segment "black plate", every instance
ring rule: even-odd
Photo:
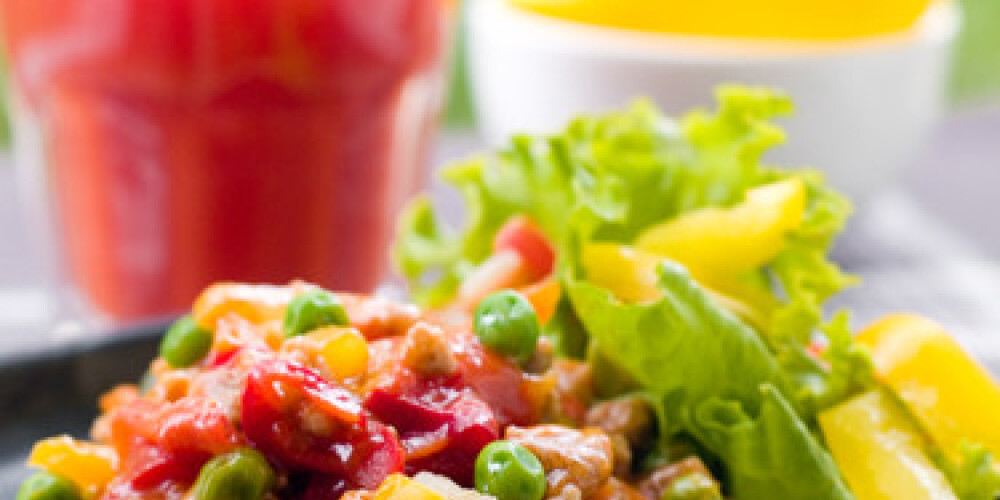
[[[33,443],[42,438],[66,433],[81,438],[87,438],[90,425],[97,413],[96,401],[100,394],[120,382],[139,379],[156,353],[159,340],[168,323],[159,321],[99,336],[64,347],[57,352],[42,351],[16,357],[0,358],[0,499],[14,498],[19,484],[29,473],[24,461]]]

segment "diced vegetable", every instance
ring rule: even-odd
[[[287,337],[305,334],[312,330],[326,326],[348,326],[350,322],[346,310],[338,297],[330,292],[316,289],[304,292],[295,297],[288,305],[284,317],[284,332]]]
[[[944,475],[934,464],[924,450],[924,443],[919,433],[901,406],[883,391],[875,390],[855,397],[820,414],[819,422],[830,449],[841,471],[858,500],[957,500]]]
[[[552,273],[555,260],[555,251],[548,239],[542,232],[531,220],[524,216],[515,216],[506,222],[499,230],[494,240],[494,253],[511,250],[520,255],[532,272],[534,280],[542,279]]]
[[[375,389],[365,401],[365,408],[377,419],[391,426],[398,434],[406,450],[407,469],[425,471],[445,476],[463,486],[472,486],[474,482],[474,464],[477,456],[485,446],[499,438],[501,428],[492,408],[482,399],[470,391],[454,386],[441,385],[428,389],[412,389],[407,392],[385,389]]]
[[[559,281],[553,277],[551,277],[520,289],[519,292],[530,302],[538,317],[539,324],[544,325],[554,316],[562,291]]]
[[[482,343],[491,350],[521,361],[528,359],[535,351],[540,334],[540,328],[538,318],[530,302],[518,293],[509,290],[494,293],[482,300],[475,310],[475,333]]]
[[[320,351],[320,357],[328,372],[335,377],[342,380],[362,375],[366,372],[368,363],[368,345],[365,339],[356,329],[339,327],[327,327],[312,331],[309,335],[319,338],[322,343]]]
[[[472,310],[481,300],[491,293],[504,289],[516,289],[533,284],[535,279],[534,274],[527,262],[518,252],[507,250],[494,254],[476,266],[474,271],[465,276],[457,292],[456,300],[450,306],[459,309]]]
[[[59,436],[40,441],[34,446],[28,460],[28,464],[39,467],[51,473],[69,480],[76,484],[79,489],[89,494],[93,494],[105,486],[115,476],[117,465],[117,457],[114,451],[107,446],[78,441],[68,436]]]
[[[984,367],[962,349],[955,339],[934,322],[918,316],[901,314],[887,317],[877,322],[859,334],[859,341],[870,348],[875,369],[878,375],[907,405],[939,445],[953,455],[957,455],[963,442],[982,444],[996,457],[1000,457],[1000,386]]]
[[[186,315],[177,320],[169,329],[163,338],[160,345],[159,354],[171,366],[175,368],[182,368],[190,366],[201,360],[210,351],[213,341],[213,336],[212,332],[198,325],[192,316]]]
[[[798,414],[792,381],[757,333],[722,309],[675,262],[660,266],[659,279],[663,297],[650,303],[622,304],[606,288],[584,281],[566,281],[573,307],[590,336],[592,353],[606,357],[609,366],[618,368],[623,379],[638,385],[656,408],[661,438],[688,435],[724,461],[731,496],[745,500],[807,500],[826,499],[853,500],[831,457]],[[605,378],[616,377],[610,369]]]
[[[419,472],[413,478],[413,480],[429,488],[442,496],[446,500],[495,500],[491,497],[483,495],[473,489],[463,488],[445,476],[427,472]]]
[[[244,448],[216,457],[203,466],[193,489],[192,500],[261,500],[274,483],[274,473],[265,458],[258,452],[249,448]]]
[[[805,185],[800,179],[793,177],[784,180],[754,188],[747,192],[745,201],[729,208],[709,207],[689,212],[645,230],[636,241],[637,248],[673,259],[686,266],[695,277],[702,280],[718,276],[734,276],[756,269],[772,259],[784,248],[787,234],[802,223],[807,201]]]
[[[588,281],[608,289],[618,298],[626,302],[645,302],[654,300],[660,297],[657,268],[665,258],[627,246],[613,243],[591,243],[584,247],[581,256],[581,262]],[[757,326],[765,324],[760,312],[737,300],[705,288],[715,301],[751,324]]]
[[[582,249],[581,260],[587,281],[612,291],[616,297],[626,302],[643,302],[659,298],[661,293],[658,287],[658,276],[655,268],[664,258],[637,250],[631,247],[612,243],[590,243]]]
[[[662,496],[660,500],[722,500],[722,495],[715,481],[703,472],[695,471],[684,475],[672,481]]]
[[[70,481],[62,477],[46,471],[38,471],[23,482],[14,500],[81,500],[82,497],[74,484]]]
[[[211,285],[199,295],[192,308],[192,315],[202,328],[213,330],[218,319],[228,314],[235,314],[252,323],[259,324],[271,321],[281,320],[285,312],[286,305],[292,300],[295,291],[293,287],[257,285],[251,285],[224,282]]]
[[[255,447],[270,458],[293,468],[319,471],[333,477],[342,479],[349,488],[376,488],[387,475],[403,470],[405,452],[394,429],[366,416],[356,395],[325,379],[317,372],[297,363],[279,359],[260,361],[251,369],[240,402],[242,430]]]
[[[480,453],[476,460],[475,469],[475,477],[476,489],[482,493],[493,496],[499,500],[541,500],[545,494],[547,485],[545,471],[539,459],[525,447],[512,441],[502,440],[487,445]]]
[[[401,474],[392,474],[385,479],[373,496],[373,500],[445,500],[443,497],[430,488]]]

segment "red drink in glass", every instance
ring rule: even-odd
[[[283,282],[298,277],[335,289],[371,290],[383,275],[395,213],[421,177],[442,83],[441,62],[446,5],[437,0],[0,0],[0,10],[16,101],[34,117],[44,144],[39,167],[47,169],[59,241],[71,278],[96,308],[121,321],[186,310],[198,290],[213,281]]]

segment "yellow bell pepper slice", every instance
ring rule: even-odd
[[[995,457],[1000,457],[1000,386],[990,373],[962,348],[955,339],[936,323],[917,315],[899,314],[886,317],[861,332],[858,337],[859,342],[870,349],[875,370],[882,381],[896,392],[907,405],[941,448],[952,454],[957,454],[962,441],[984,445]]]
[[[89,496],[95,496],[115,476],[117,467],[117,456],[111,447],[78,441],[68,436],[59,436],[43,440],[35,444],[28,459],[28,465],[39,467],[70,480]]]
[[[668,257],[684,265],[699,280],[710,282],[721,276],[737,276],[758,268],[774,258],[785,247],[787,234],[801,224],[807,205],[807,189],[802,179],[789,178],[784,180],[750,189],[744,202],[728,208],[710,207],[689,212],[645,230],[636,241],[635,247],[647,252]]]
[[[581,255],[581,262],[588,282],[608,289],[619,299],[626,302],[646,302],[659,298],[661,293],[658,284],[657,267],[663,258],[625,245],[599,242],[587,244],[583,249]],[[708,288],[703,287],[719,304],[755,326],[765,325],[765,320],[759,311],[736,299]]]
[[[820,414],[819,423],[837,465],[858,500],[957,500],[946,478],[926,454],[919,432],[899,404],[880,389],[853,398]]]
[[[660,295],[656,267],[663,258],[626,246],[613,243],[592,243],[585,246],[581,253],[581,262],[588,281],[608,289],[617,297],[626,302],[643,302],[657,299]]]
[[[392,474],[385,479],[373,496],[373,500],[445,500],[443,497],[428,487],[401,474]]]

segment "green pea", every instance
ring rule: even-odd
[[[301,294],[294,298],[287,307],[284,319],[284,332],[286,337],[290,337],[304,334],[312,330],[325,326],[349,326],[349,319],[345,309],[335,294],[322,290],[312,290]]]
[[[160,345],[160,354],[173,368],[181,368],[193,365],[202,359],[210,351],[213,340],[212,332],[199,326],[191,316],[187,315],[179,319],[169,328]]]
[[[475,313],[475,332],[481,343],[492,350],[520,361],[528,360],[535,351],[540,334],[540,328],[537,316],[530,302],[518,293],[509,290],[492,293],[479,303]]]
[[[244,448],[216,457],[203,466],[192,490],[192,500],[259,500],[268,492],[274,483],[274,473],[267,461],[259,452],[249,448]]]
[[[478,456],[475,465],[475,488],[482,493],[493,496],[498,500],[542,500],[546,490],[545,472],[538,458],[522,445],[509,441],[504,440],[494,442],[484,447]]]
[[[82,496],[79,492],[75,484],[69,480],[57,475],[44,471],[40,471],[35,473],[23,482],[16,496],[16,500],[81,500]]]
[[[722,496],[715,481],[711,478],[700,472],[693,472],[680,477],[671,482],[662,495],[660,500],[721,500]]]

